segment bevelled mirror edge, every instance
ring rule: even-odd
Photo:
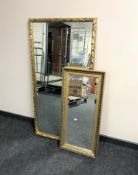
[[[87,69],[83,69],[77,68],[77,70],[72,67],[65,67],[64,70],[64,77],[63,90],[64,94],[62,97],[62,102],[63,100],[62,107],[62,112],[61,137],[60,147],[63,149],[77,153],[94,158],[96,158],[98,151],[99,136],[100,126],[101,115],[102,103],[104,87],[105,72],[89,70]],[[75,146],[77,145],[72,145],[66,142],[66,138],[67,122],[67,103],[66,105],[68,87],[67,86],[67,79],[68,75],[73,75],[90,76],[94,76],[99,78],[99,85],[97,95],[97,101],[95,119],[96,119],[95,121],[93,139],[92,138],[93,142],[92,147],[91,149],[86,149],[81,147]]]

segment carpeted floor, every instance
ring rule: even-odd
[[[45,138],[34,135],[34,131],[32,122],[25,121],[10,117],[6,116],[0,115],[0,175],[138,175],[138,150],[121,146],[106,142],[102,141],[100,143],[99,150],[99,154],[97,158],[93,159],[83,156],[59,149],[57,141],[50,140]]]

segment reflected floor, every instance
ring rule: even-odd
[[[68,114],[67,132],[67,138],[66,142],[69,144],[75,145],[81,147],[88,148],[89,150],[92,146],[92,130],[94,126],[94,119],[96,106],[95,103],[95,96],[94,94],[90,94],[86,103],[83,103],[79,105],[74,105],[74,107],[71,105],[69,105]]]
[[[66,142],[71,144],[76,145],[81,147],[90,148],[92,144],[92,126],[94,122],[95,106],[95,102],[94,104],[95,99],[95,95],[91,94],[88,99],[87,103],[83,103],[79,105],[70,105],[68,118],[69,118],[67,134],[67,140]],[[61,128],[60,129],[61,123],[61,94],[52,93],[44,92],[39,92],[38,97],[38,126],[40,131],[60,136],[60,132]]]
[[[40,131],[45,132],[51,134],[53,134],[57,136],[60,136],[60,128],[61,110],[61,94],[46,92],[39,92],[38,97],[38,126]]]

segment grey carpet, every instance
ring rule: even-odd
[[[100,144],[98,157],[95,159],[93,159],[73,153],[59,149],[57,141],[50,140],[45,138],[34,135],[34,131],[33,124],[30,122],[21,120],[6,116],[0,115],[0,175],[138,175],[138,150],[133,149],[101,141]]]

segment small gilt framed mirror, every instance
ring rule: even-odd
[[[99,131],[100,123],[100,119],[102,100],[103,91],[104,77],[105,73],[86,69],[84,67],[83,69],[70,67],[65,67],[64,69],[63,84],[63,92],[62,115],[62,123],[61,138],[61,142],[60,144],[61,148],[95,158],[97,153],[98,145]]]
[[[34,103],[35,124],[35,128],[36,134],[47,137],[55,139],[59,139],[60,133],[61,107],[62,78],[62,68],[66,66],[81,67],[89,68],[93,69],[94,67],[95,56],[96,34],[97,18],[67,18],[63,19],[59,18],[51,19],[46,18],[38,19],[29,19],[29,34],[31,55],[32,67],[33,93]]]

